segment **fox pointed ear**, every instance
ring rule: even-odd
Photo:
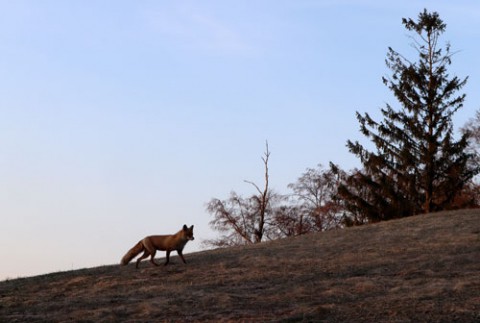
[[[186,223],[185,225],[184,223],[183,230],[187,231],[185,230],[188,230]]]
[[[190,228],[190,230],[193,230],[194,225],[193,224]]]

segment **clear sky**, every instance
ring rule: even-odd
[[[333,161],[347,170],[359,164],[345,147],[347,139],[366,141],[359,133],[354,111],[368,112],[376,117],[386,102],[398,106],[380,79],[389,72],[384,63],[389,45],[409,58],[417,59],[401,21],[402,17],[415,18],[424,8],[438,12],[448,26],[442,40],[451,42],[455,55],[450,70],[451,75],[469,76],[466,105],[454,118],[457,129],[480,108],[480,3],[476,1],[271,0],[229,1],[96,1],[0,0],[0,279],[10,278],[117,263],[126,251],[145,235],[175,233],[184,224],[194,224],[196,240],[187,244],[185,252],[201,250],[201,240],[215,237],[208,225],[210,218],[204,206],[212,197],[227,199],[231,190],[246,195],[256,192],[244,179],[262,184],[263,166],[261,158],[267,139],[270,147],[270,185],[282,194],[307,168]]]

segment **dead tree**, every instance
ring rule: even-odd
[[[229,198],[225,200],[214,198],[207,204],[207,211],[212,214],[214,218],[210,221],[210,225],[213,229],[222,233],[221,237],[214,240],[209,240],[205,242],[208,245],[222,247],[242,244],[259,243],[267,236],[265,234],[268,230],[268,226],[271,215],[271,201],[273,194],[269,187],[269,173],[268,165],[270,153],[267,141],[265,153],[262,159],[264,166],[264,176],[265,182],[262,190],[255,182],[245,180],[245,182],[252,185],[255,189],[256,193],[246,199],[232,191]]]

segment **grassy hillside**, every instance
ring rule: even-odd
[[[133,264],[123,267],[116,265],[51,274],[0,282],[0,322],[67,321],[99,322],[136,321],[290,321],[369,322],[480,322],[480,210],[466,210],[419,216],[372,225],[303,236],[249,246],[186,254],[188,264],[184,265],[178,257],[173,257],[169,266],[153,267],[149,262],[143,262],[137,271]],[[127,250],[118,250],[119,258]]]

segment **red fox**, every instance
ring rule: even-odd
[[[186,265],[186,262],[183,256],[182,252],[187,242],[194,239],[193,234],[193,224],[189,229],[185,224],[180,231],[172,235],[161,235],[147,236],[130,249],[121,260],[121,265],[126,265],[135,257],[143,251],[143,255],[136,260],[136,268],[138,268],[140,261],[151,255],[150,262],[157,267],[159,265],[153,260],[157,250],[166,251],[166,261],[164,265],[168,265],[169,261],[170,251],[176,250],[182,260]]]

